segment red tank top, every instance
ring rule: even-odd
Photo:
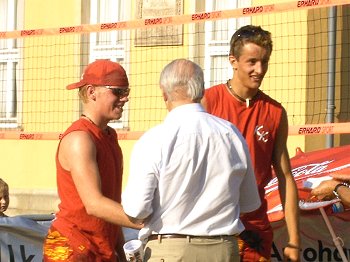
[[[58,149],[56,155],[57,178],[58,194],[60,198],[59,210],[52,225],[64,235],[68,237],[71,241],[79,244],[83,244],[98,256],[107,261],[116,261],[114,252],[120,227],[95,217],[88,215],[80,198],[73,181],[71,175],[67,170],[63,169],[58,159]],[[121,201],[123,158],[121,149],[117,141],[117,135],[114,129],[109,128],[109,134],[107,134],[86,119],[79,119],[71,125],[63,135],[62,138],[69,133],[78,130],[88,132],[94,140],[97,151],[97,161],[101,178],[101,188],[103,195],[120,203]]]
[[[225,84],[220,84],[205,90],[205,97],[207,105],[207,111],[212,114],[227,120],[237,126],[245,138],[250,152],[262,204],[259,209],[251,213],[244,215],[242,219],[247,229],[259,228],[263,228],[269,225],[268,219],[266,214],[267,210],[267,203],[265,199],[265,187],[272,177],[272,156],[276,134],[282,115],[282,107],[279,103],[260,91],[255,98],[251,102],[248,108],[245,102],[239,101],[232,96],[227,89]]]

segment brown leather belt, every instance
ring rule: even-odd
[[[195,238],[212,239],[220,239],[229,237],[233,237],[234,236],[226,235],[206,236],[195,236],[191,235],[175,234],[159,234],[157,235],[151,235],[148,237],[148,241],[162,239],[182,238],[188,238],[192,239]]]

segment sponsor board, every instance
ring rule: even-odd
[[[42,244],[46,235],[50,222],[41,223],[30,219],[18,217],[0,218],[0,261],[13,262],[42,262]],[[338,251],[334,245],[331,237],[321,216],[322,215],[306,215],[301,217],[301,261],[342,261]],[[271,253],[271,262],[283,261],[283,248],[286,246],[288,237],[284,221],[277,221],[272,223],[274,231],[274,241]],[[347,221],[341,219],[336,217],[330,217],[335,232],[342,240],[344,244],[343,249],[346,256],[350,259],[350,228]],[[137,238],[137,231],[130,229],[124,229],[125,241]]]

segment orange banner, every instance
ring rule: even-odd
[[[289,126],[289,136],[298,135],[322,135],[331,134],[350,133],[350,122],[345,123],[337,123],[317,124],[307,125]],[[0,139],[4,139],[11,140],[9,139],[20,140],[56,140],[61,139],[62,133],[58,132],[26,132],[10,131],[5,132],[0,132]],[[142,131],[136,131],[132,132],[116,130],[118,134],[118,140],[138,140],[144,132]]]
[[[350,0],[302,0],[294,1],[282,3],[277,3],[266,5],[262,5],[226,10],[207,12],[198,13],[183,15],[150,18],[116,22],[112,23],[92,24],[55,28],[35,29],[0,32],[0,39],[18,38],[38,36],[43,36],[69,34],[76,34],[107,31],[118,30],[133,29],[148,28],[156,26],[172,25],[194,23],[216,20],[227,18],[236,18],[240,17],[283,12],[297,10],[302,10],[341,5],[350,4]]]
[[[62,138],[63,133],[57,132],[22,132],[12,131],[9,131],[5,132],[0,132],[0,139],[11,140],[11,139],[16,140],[58,140]],[[120,131],[116,130],[118,135],[118,140],[135,140],[139,139],[144,132],[132,132]]]
[[[289,129],[289,135],[316,135],[335,134],[346,133],[350,133],[350,122],[346,122],[348,123],[336,123],[316,124],[305,125],[295,126],[290,126]]]

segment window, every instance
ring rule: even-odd
[[[19,114],[21,106],[20,101],[23,99],[20,98],[21,94],[21,86],[20,79],[22,78],[20,74],[21,70],[20,57],[20,50],[21,40],[17,39],[0,39],[0,128],[16,128],[20,126],[20,120],[21,116]],[[22,0],[0,0],[0,32],[18,30],[19,26],[19,22],[23,17],[18,12],[18,10],[23,10]]]
[[[97,59],[108,59],[122,64],[126,71],[129,72],[129,60],[128,55],[130,52],[130,34],[129,30],[114,30],[116,31],[104,32],[99,32],[90,34],[89,63]],[[131,1],[125,0],[91,0],[90,5],[90,23],[95,24],[106,23],[130,20],[129,14],[131,9]],[[128,128],[128,104],[125,104],[122,118],[116,121],[112,121],[108,124],[114,128]],[[129,10],[126,13],[125,10]]]
[[[234,19],[221,20],[205,23],[205,49],[204,53],[205,55],[204,62],[206,70],[204,71],[206,87],[225,82],[232,77],[232,69],[228,59],[230,45],[229,45],[231,37],[236,30],[242,26],[250,23],[250,17]],[[250,0],[206,0],[205,11],[209,12],[219,10],[232,9],[250,6],[251,2]]]

